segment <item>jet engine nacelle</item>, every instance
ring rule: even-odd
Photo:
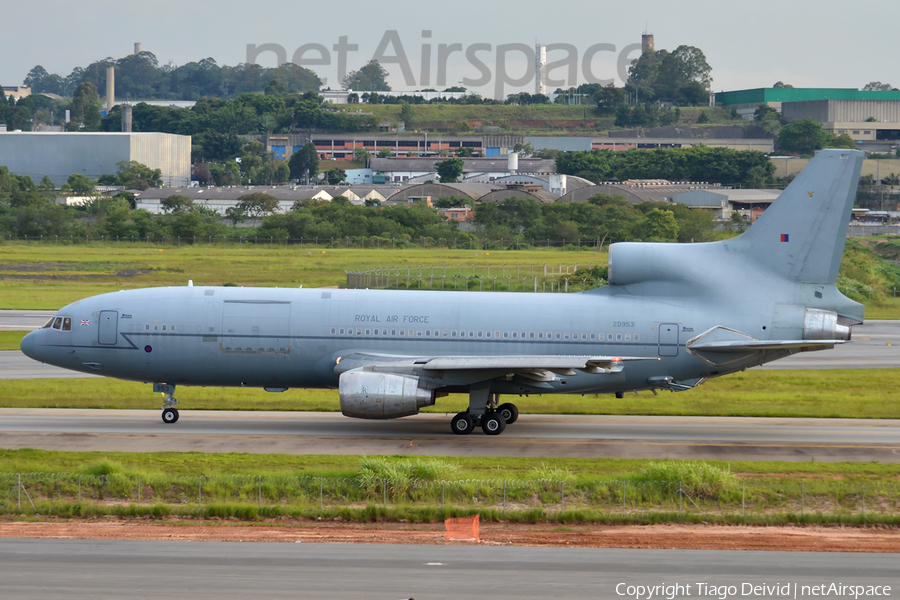
[[[420,408],[434,405],[435,400],[433,391],[420,388],[418,377],[397,374],[368,371],[349,371],[341,374],[339,381],[339,390],[341,411],[345,416],[366,419],[389,419],[418,414]]]
[[[803,339],[810,340],[824,339],[827,340],[851,340],[851,327],[839,323],[839,318],[836,312],[832,311],[811,308],[807,308],[805,312],[803,332]]]

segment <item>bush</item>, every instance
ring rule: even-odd
[[[650,463],[635,479],[639,482],[660,482],[667,483],[675,489],[680,485],[686,494],[694,498],[716,498],[731,488],[735,483],[735,476],[727,469],[718,467],[705,462],[695,461],[663,461]]]

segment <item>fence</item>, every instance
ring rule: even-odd
[[[484,291],[551,292],[582,291],[606,284],[605,280],[588,277],[595,274],[593,263],[581,265],[581,273],[578,263],[567,264],[475,263],[464,264],[458,263],[412,267],[389,267],[349,271],[345,271],[347,289],[408,289]]]
[[[140,244],[171,247],[198,245],[222,247],[247,245],[280,247],[299,246],[333,249],[342,248],[373,249],[406,248],[411,247],[444,249],[521,250],[533,248],[561,248],[574,251],[597,251],[602,240],[598,238],[572,240],[530,239],[495,239],[477,238],[471,235],[462,235],[458,238],[407,237],[395,238],[373,236],[369,237],[303,237],[243,236],[236,235],[224,236],[126,237],[94,236],[0,236],[0,242],[20,242],[53,245],[99,245]]]
[[[65,473],[0,474],[0,514],[74,515],[136,514],[250,518],[287,515],[309,517],[338,514],[353,518],[368,518],[372,510],[417,512],[434,521],[449,516],[479,512],[485,518],[544,520],[597,520],[622,519],[635,521],[674,520],[854,522],[900,523],[900,483],[825,481],[818,479],[745,479],[713,486],[675,482],[620,480],[577,481],[573,479],[435,480],[290,476],[245,476],[85,475]]]

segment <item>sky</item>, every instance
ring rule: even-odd
[[[550,0],[455,0],[445,3],[405,0],[319,2],[275,0],[181,0],[78,0],[36,0],[6,4],[2,10],[3,31],[0,35],[0,85],[20,85],[30,69],[40,64],[49,72],[67,76],[73,68],[109,57],[120,58],[131,53],[137,41],[163,64],[171,62],[176,66],[210,57],[223,66],[252,61],[271,68],[278,61],[276,52],[248,53],[248,46],[272,45],[290,62],[300,48],[299,60],[325,60],[327,64],[306,64],[334,89],[340,88],[340,54],[346,58],[346,71],[360,68],[383,48],[381,62],[395,91],[462,85],[487,97],[499,97],[519,91],[534,92],[533,44],[570,45],[548,53],[548,62],[561,62],[549,75],[563,85],[552,83],[549,90],[593,80],[621,84],[621,67],[640,53],[634,50],[645,30],[654,34],[657,51],[687,45],[701,48],[712,68],[712,91],[770,87],[778,80],[796,87],[859,87],[876,80],[900,86],[900,65],[897,61],[899,2],[895,0],[812,0],[733,2],[698,0],[662,1]],[[356,50],[335,51],[343,36]],[[454,51],[439,60],[440,44]],[[439,61],[445,64],[442,81],[438,81]]]

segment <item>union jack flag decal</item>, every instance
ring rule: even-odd
[[[90,321],[88,320],[81,320],[80,322],[81,326],[88,326],[90,325]]]

